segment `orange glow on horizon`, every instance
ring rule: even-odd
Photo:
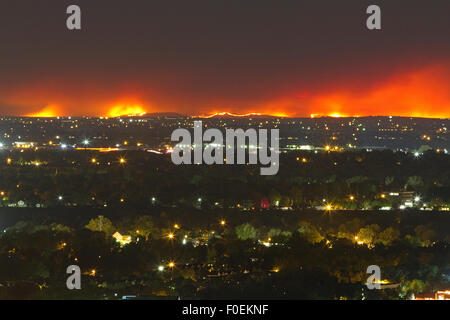
[[[450,118],[450,88],[448,84],[448,71],[450,71],[450,63],[446,64],[431,66],[423,69],[394,75],[384,81],[364,92],[349,89],[331,90],[326,93],[317,95],[311,102],[313,109],[321,111],[321,115],[317,114],[310,115],[311,117],[327,115],[345,117],[343,113],[357,113],[363,116],[399,116],[433,118]]]
[[[359,115],[346,115],[338,113],[332,113],[330,114],[311,114],[310,117],[312,118],[329,117],[337,118],[348,117],[359,117]]]
[[[119,148],[115,148],[107,147],[109,148],[102,147],[98,148],[92,147],[87,148],[81,147],[77,147],[76,150],[88,150],[93,151],[106,152],[110,152],[119,151]],[[95,160],[96,159],[91,159],[94,160]],[[92,161],[94,162],[96,161]]]
[[[213,102],[211,97],[200,92],[186,93],[182,87],[174,95],[173,90],[169,93],[163,90],[153,97],[149,96],[147,92],[152,92],[152,87],[142,84],[143,89],[132,91],[125,89],[117,93],[113,97],[100,86],[96,87],[93,83],[90,89],[77,96],[70,90],[71,84],[62,84],[62,89],[51,83],[28,84],[0,97],[0,106],[5,105],[4,115],[23,115],[31,117],[83,116],[102,117],[142,116],[150,112],[172,112],[200,118],[210,118],[219,116],[248,117],[266,115],[276,117],[337,117],[393,116],[434,118],[450,118],[450,89],[448,79],[450,72],[450,60],[446,60],[433,63],[424,67],[408,67],[375,79],[367,79],[364,75],[335,82],[331,76],[319,84],[304,84],[296,88],[295,84],[286,80],[286,88],[280,84],[268,92],[261,90],[261,96],[256,95],[240,97],[226,90],[218,93],[219,98]]]
[[[224,112],[216,112],[212,114],[208,115],[204,115],[196,116],[193,117],[206,118],[211,118],[217,116],[223,116],[242,117],[260,116],[263,115],[279,117],[287,117],[289,116],[283,113],[260,113],[252,112],[244,114],[239,114],[226,111]]]
[[[139,104],[117,104],[108,111],[108,116],[110,117],[131,116],[141,116],[146,114],[148,112]]]
[[[49,105],[51,106],[47,106],[43,109],[35,113],[27,114],[24,116],[29,117],[56,117],[60,116],[58,107],[54,105]]]

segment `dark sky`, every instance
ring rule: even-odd
[[[0,114],[15,115],[39,114],[56,115],[106,115],[134,111],[160,112],[171,111],[192,114],[205,114],[219,111],[250,112],[308,116],[314,114],[371,115],[378,114],[440,116],[450,117],[450,0],[411,1],[353,0],[328,1],[314,0],[222,0],[157,0],[114,1],[110,0],[0,0]],[[66,7],[75,3],[82,8],[82,31],[69,31],[66,27]],[[366,7],[371,4],[380,5],[382,12],[382,30],[371,31],[366,28]]]

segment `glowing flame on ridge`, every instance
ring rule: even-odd
[[[130,116],[141,116],[146,114],[148,112],[139,104],[117,104],[108,111],[108,115],[109,117]]]

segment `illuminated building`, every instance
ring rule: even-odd
[[[423,293],[414,295],[413,300],[450,300],[450,290],[447,290],[443,291],[438,291],[434,293]]]
[[[129,235],[122,235],[118,232],[116,232],[113,234],[113,238],[115,238],[117,242],[121,244],[122,246],[125,245],[129,244],[131,241],[131,236]]]

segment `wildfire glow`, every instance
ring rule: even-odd
[[[257,116],[266,115],[280,117],[287,117],[287,115],[283,113],[257,113],[253,112],[244,114],[238,114],[230,112],[217,112],[210,115],[204,116],[198,116],[196,117],[205,118],[210,118],[218,116],[223,116],[242,117],[246,117]]]
[[[342,112],[351,113],[358,113],[364,115],[384,115],[446,118],[450,116],[449,112],[450,108],[450,99],[448,83],[445,79],[450,69],[450,63],[444,63],[446,64],[430,66],[426,68],[393,75],[377,85],[365,91],[352,90],[350,87],[345,89],[331,90],[326,93],[318,94],[310,101],[313,108],[331,116],[339,115],[343,116]],[[316,114],[311,117],[319,115]]]
[[[261,115],[260,113],[254,113],[240,114],[236,114],[229,112],[219,112],[206,116],[200,116],[198,117],[207,118],[211,118],[217,116],[222,116],[227,115],[225,116],[242,117],[246,117],[250,116]]]
[[[30,117],[55,117],[59,116],[59,112],[57,107],[53,105],[49,105],[51,106],[47,106],[43,109],[35,113],[33,113],[25,115],[25,116]]]
[[[15,115],[20,114],[32,117],[54,117],[66,115],[77,116],[101,116],[105,117],[138,116],[146,114],[151,107],[151,112],[172,112],[202,118],[211,118],[220,116],[247,117],[266,115],[276,117],[334,117],[393,116],[442,118],[450,118],[450,92],[448,78],[450,70],[450,62],[446,60],[436,62],[423,67],[408,67],[388,74],[372,81],[350,77],[337,84],[331,81],[318,85],[303,84],[297,89],[294,84],[288,84],[286,90],[281,84],[268,93],[261,90],[261,97],[257,96],[248,98],[235,97],[233,92],[218,92],[224,97],[213,101],[208,95],[204,97],[200,94],[192,95],[181,88],[174,94],[161,91],[157,97],[149,96],[148,92],[151,88],[129,92],[125,90],[112,97],[104,88],[91,85],[93,89],[84,91],[81,95],[72,94],[76,90],[71,90],[71,83],[64,84],[61,88],[46,83],[32,84],[17,88],[8,94],[0,97],[1,113]],[[40,108],[35,106],[45,106]]]
[[[108,115],[109,117],[130,116],[141,116],[147,113],[147,112],[141,105],[137,104],[118,104],[109,110]]]
[[[340,118],[343,117],[349,117],[351,116],[338,113],[333,113],[329,114],[311,114],[310,116],[311,118],[326,117]],[[359,116],[353,115],[353,116],[350,117],[358,117]]]

